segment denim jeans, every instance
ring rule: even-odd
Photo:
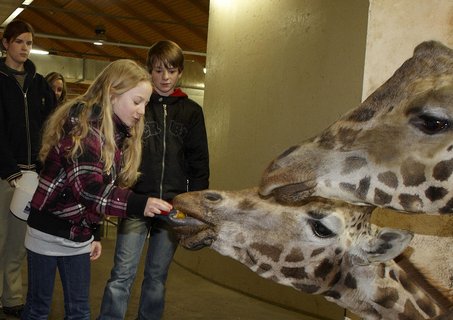
[[[149,244],[146,257],[144,271],[144,278],[142,284],[138,315],[138,320],[158,320],[162,317],[165,301],[165,285],[170,265],[177,247],[177,241],[171,229],[165,221],[157,217],[152,219],[138,218],[130,218],[122,219],[119,224],[115,251],[114,262],[110,277],[105,288],[98,320],[124,320],[132,286],[135,278],[143,247],[149,231]]]
[[[65,320],[90,320],[89,294],[90,282],[90,260],[89,253],[72,256],[46,256],[27,250],[28,274],[28,288],[26,304],[21,316],[22,320],[47,320],[51,305],[57,267],[59,272],[62,284],[64,295]]]

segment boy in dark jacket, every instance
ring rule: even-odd
[[[3,33],[1,48],[6,56],[0,59],[0,200],[0,295],[3,312],[14,317],[19,317],[23,308],[21,269],[26,252],[24,245],[26,222],[12,215],[9,208],[16,187],[22,177],[23,171],[37,171],[40,142],[40,132],[44,122],[56,105],[55,95],[45,79],[38,73],[32,61],[28,59],[32,47],[34,32],[32,26],[23,21],[15,20],[7,25]]]
[[[181,77],[184,66],[184,58],[181,48],[173,41],[159,41],[149,49],[147,65],[152,77],[153,85],[153,93],[145,114],[145,131],[143,137],[143,151],[141,169],[142,175],[133,189],[135,192],[162,199],[171,202],[176,195],[188,191],[195,191],[209,188],[209,160],[207,138],[202,108],[188,97],[182,90],[176,87],[178,81]],[[147,253],[138,314],[138,319],[161,319],[164,310],[165,286],[169,267],[177,247],[177,242],[171,228],[160,218],[131,218],[121,219],[119,224],[114,261],[114,266],[104,292],[99,319],[124,319],[131,288],[134,280],[144,244],[149,233],[149,244]]]

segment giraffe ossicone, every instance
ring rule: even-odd
[[[220,191],[210,190],[181,194],[174,199],[173,206],[186,214],[187,218],[174,221],[180,240],[180,244],[189,249],[199,249],[207,246],[223,255],[230,257],[242,263],[262,277],[310,294],[321,294],[327,299],[367,319],[431,319],[444,313],[453,304],[438,292],[423,278],[417,279],[406,272],[407,265],[402,267],[393,259],[404,251],[413,237],[409,231],[378,227],[370,223],[372,207],[359,206],[321,198],[311,198],[296,205],[283,205],[272,198],[264,199],[259,196],[256,188],[237,191]]]
[[[308,196],[319,196],[361,204],[368,204],[412,213],[445,214],[453,214],[453,50],[438,42],[428,41],[420,44],[415,48],[413,56],[409,59],[381,86],[360,105],[346,114],[317,136],[287,150],[273,161],[264,172],[260,186],[260,194],[264,196],[272,195],[281,202],[296,203]]]

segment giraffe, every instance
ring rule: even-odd
[[[360,105],[343,116],[320,134],[304,142],[298,146],[291,147],[273,161],[264,172],[260,186],[260,194],[264,196],[274,195],[280,202],[295,203],[310,195],[343,200],[352,203],[363,203],[410,213],[453,214],[453,50],[436,41],[428,41],[420,44],[415,48],[413,56],[409,59],[379,88]]]
[[[186,218],[170,218],[180,238],[180,244],[189,249],[198,249],[208,246],[219,253],[241,262],[260,276],[309,294],[318,294],[366,319],[430,319],[442,315],[452,305],[452,301],[435,291],[423,277],[417,278],[406,271],[410,265],[406,259],[398,255],[406,249],[413,235],[408,231],[378,227],[370,223],[370,213],[373,208],[368,206],[359,206],[322,198],[310,198],[295,205],[287,206],[277,202],[274,198],[262,199],[255,188],[237,191],[222,191],[208,190],[181,194],[174,199],[173,206],[186,214]]]

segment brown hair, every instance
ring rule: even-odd
[[[63,84],[63,86],[60,98],[58,100],[58,104],[62,104],[62,103],[66,102],[66,98],[67,90],[66,81],[62,74],[61,74],[57,72],[49,72],[45,77],[45,78],[51,87],[53,83],[53,82],[57,80],[61,80]]]
[[[31,33],[34,38],[34,30],[32,26],[28,23],[24,21],[20,20],[14,20],[8,24],[4,30],[3,34],[2,39],[4,39],[9,43],[10,43],[15,40],[18,36],[24,33]],[[0,44],[0,48],[3,52],[7,51],[3,44],[3,40]]]
[[[162,62],[166,68],[178,68],[179,72],[182,72],[184,68],[184,56],[182,50],[179,45],[172,41],[168,40],[161,40],[152,45],[149,50],[146,65],[150,73],[154,65],[159,62]]]

